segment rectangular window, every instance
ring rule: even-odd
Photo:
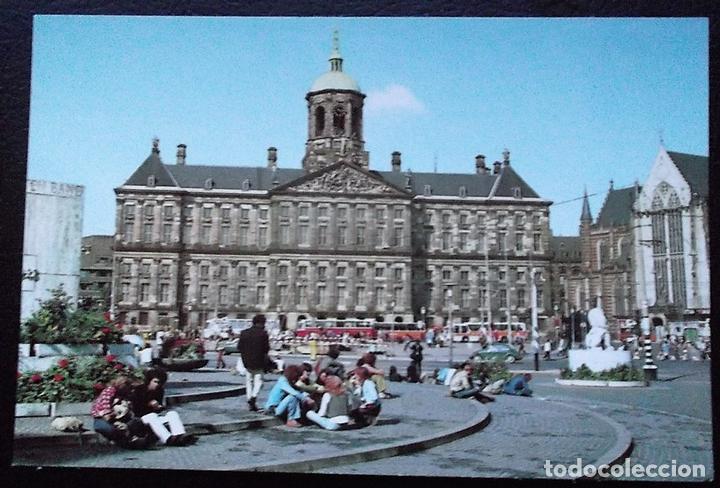
[[[385,218],[385,208],[383,207],[377,207],[376,210],[376,218],[378,221],[386,219]]]
[[[211,219],[212,213],[212,207],[210,207],[206,206],[202,208],[202,217],[204,220],[208,220]]]
[[[167,224],[163,224],[163,238],[162,242],[166,244],[170,243],[172,239],[172,224],[166,223]]]
[[[363,207],[358,207],[356,210],[356,220],[359,221],[364,221],[366,218],[366,209]]]
[[[461,292],[461,307],[464,308],[469,308],[470,306],[470,290],[468,289],[462,289]]]
[[[163,206],[163,218],[166,220],[171,220],[174,216],[174,207],[171,205],[167,205]]]
[[[309,231],[309,226],[307,225],[300,225],[298,229],[298,243],[301,245],[308,245],[309,243],[309,237],[308,239]]]
[[[394,268],[394,280],[399,281],[401,281],[403,278],[403,269],[401,268]]]
[[[123,214],[124,220],[134,220],[135,218],[135,210],[136,212],[135,204],[131,203],[124,205]]]
[[[146,205],[144,208],[144,214],[146,218],[153,218],[154,210],[154,205]]]
[[[479,292],[479,307],[482,308],[487,308],[487,290],[485,289],[480,289]]]
[[[267,220],[268,218],[268,209],[266,208],[260,208],[259,213],[259,219],[262,220]],[[248,211],[248,218],[249,216],[249,209]],[[245,218],[247,217],[242,217]]]
[[[152,242],[152,234],[153,224],[151,223],[147,223],[143,224],[143,242],[149,243]]]
[[[207,265],[201,265],[200,268],[200,274],[201,278],[206,279],[209,277],[209,266]]]
[[[524,281],[525,279],[525,275],[524,271],[517,271],[517,281]]]
[[[486,281],[487,277],[487,272],[483,270],[478,272],[478,279],[482,282]]]
[[[464,251],[467,250],[468,242],[468,234],[465,232],[463,232],[459,234],[459,246],[460,250]]]
[[[506,279],[506,272],[501,270],[502,271],[498,271],[498,280],[501,281],[505,281]]]
[[[192,219],[193,209],[193,205],[186,205],[183,209],[183,219],[188,220]]]
[[[306,278],[307,276],[307,266],[305,265],[299,265],[297,269],[297,273],[299,278]]]
[[[280,230],[280,238],[281,244],[286,245],[290,244],[290,229],[289,225],[281,225]]]
[[[443,213],[442,216],[442,224],[445,225],[449,225],[450,223],[450,217],[451,217],[449,213]]]
[[[266,267],[264,266],[258,266],[257,269],[257,278],[260,279],[265,279],[266,277]]]
[[[442,272],[442,279],[445,280],[450,280],[451,278],[451,270],[445,269],[443,269]]]
[[[188,223],[183,226],[183,234],[182,238],[183,244],[189,245],[192,241],[192,223]]]
[[[240,210],[240,219],[244,220],[248,220],[249,219],[250,209],[247,207],[241,207]]]
[[[395,304],[395,307],[403,307],[403,289],[402,287],[398,287],[393,289],[393,300]]]
[[[462,270],[460,273],[460,280],[466,282],[469,280],[469,271],[465,270]]]
[[[265,305],[266,301],[266,287],[264,286],[258,286],[257,289],[257,304],[260,305]]]
[[[158,300],[162,303],[169,303],[170,301],[170,295],[169,291],[170,287],[169,284],[165,283],[161,283],[160,286],[160,300]]]
[[[323,245],[321,246],[327,245],[327,226],[323,225],[322,225],[318,227],[318,245]]]
[[[268,242],[267,235],[267,227],[259,227],[258,230],[258,246],[261,247],[266,247]]]
[[[364,287],[360,286],[356,287],[356,297],[355,304],[358,306],[365,306],[366,304],[366,292]]]
[[[338,245],[344,245],[346,244],[346,240],[347,228],[344,226],[338,226]]]
[[[130,299],[130,283],[126,282],[123,282],[121,286],[121,295],[119,298],[120,301],[129,301]]]
[[[394,211],[394,218],[397,219],[403,219],[404,217],[404,209],[402,208],[395,208]]]
[[[149,300],[150,285],[147,283],[142,283],[141,286],[140,301],[143,302],[148,302]]]
[[[365,237],[366,229],[364,225],[358,225],[356,229],[356,245],[363,246],[365,245]]]
[[[321,306],[325,306],[327,298],[326,297],[326,288],[324,285],[320,285],[317,289],[317,297],[318,305]]]
[[[298,285],[297,287],[298,301],[299,304],[305,306],[307,305],[307,287],[304,285]]]
[[[279,299],[281,304],[286,305],[288,304],[288,286],[286,285],[279,285],[278,287],[278,291]]]
[[[466,214],[460,214],[460,223],[459,221],[460,226],[467,226],[468,224],[468,215]]]
[[[385,297],[385,291],[383,287],[375,287],[376,306],[380,307],[384,307],[386,302]]]
[[[376,267],[375,270],[375,277],[383,277],[384,275],[385,268],[383,267]]]
[[[539,308],[544,308],[543,305],[543,291],[541,288],[537,288],[536,301],[538,309]]]
[[[485,224],[485,214],[483,213],[478,213],[477,216],[477,225],[480,226],[484,226]]]
[[[357,267],[356,270],[356,278],[360,280],[365,278],[365,268],[363,267]]]
[[[219,278],[222,279],[227,279],[229,274],[229,268],[227,265],[223,265],[219,267]]]
[[[229,221],[230,219],[230,208],[228,207],[222,207],[221,210],[221,219],[224,221]]]
[[[498,251],[502,253],[506,251],[506,233],[502,232],[498,232],[497,236],[498,244]]]
[[[327,271],[327,267],[325,266],[320,266],[316,269],[318,269],[318,280],[325,280],[326,278]]]
[[[336,276],[339,277],[345,277],[345,273],[346,269],[345,266],[339,266],[337,267]]]
[[[344,307],[346,304],[347,300],[346,289],[344,285],[337,287],[337,294],[338,292],[337,299],[338,300],[337,305],[339,307]]]
[[[347,217],[347,207],[338,207],[337,212],[337,218],[340,220],[345,220]]]
[[[448,232],[443,232],[442,235],[442,250],[449,250],[451,245],[451,234]]]
[[[393,245],[397,247],[401,247],[403,244],[403,228],[401,227],[395,227],[393,230]]]
[[[230,227],[226,225],[223,225],[220,230],[220,244],[226,246],[230,244]]]
[[[238,278],[241,279],[247,279],[247,266],[243,266],[245,265],[241,266],[238,266]]]
[[[288,266],[286,265],[282,265],[278,267],[278,279],[282,280],[286,280],[288,277]]]
[[[477,251],[479,252],[483,252],[483,254],[486,250],[486,247],[485,234],[480,232],[477,236]]]
[[[521,288],[520,287],[517,291],[517,303],[518,307],[526,307],[526,302],[525,289]]]
[[[498,289],[499,303],[499,307],[504,308],[508,307],[507,306],[507,290],[503,288]]]
[[[322,218],[326,218],[328,215],[328,207],[326,206],[318,206],[318,217]]]
[[[189,303],[190,301],[189,288],[189,283],[183,283],[182,288],[182,296],[185,303]]]
[[[244,246],[248,245],[248,226],[244,225],[239,227],[238,228],[238,241],[239,245]]]
[[[243,305],[247,304],[247,287],[245,286],[239,286],[238,289],[238,304]]]
[[[309,207],[306,205],[302,205],[298,207],[298,216],[301,217],[308,217],[309,213]]]
[[[149,275],[150,273],[150,263],[142,263],[141,268],[141,273],[144,275]]]
[[[386,228],[382,225],[378,225],[376,231],[377,235],[376,244],[379,247],[384,247],[386,241],[385,236],[385,232]]]
[[[520,252],[521,251],[523,250],[523,233],[516,233],[516,251]]]
[[[202,225],[201,230],[201,243],[207,245],[211,244],[210,243],[210,242],[211,225],[208,224]]]
[[[540,252],[542,251],[541,240],[541,234],[536,232],[533,236],[533,248],[534,252]]]
[[[134,223],[132,222],[126,222],[125,225],[124,237],[126,242],[132,242],[134,239],[133,233]]]
[[[289,217],[289,206],[285,205],[281,205],[280,208],[280,217],[285,218]]]
[[[170,273],[170,265],[168,264],[162,264],[160,267],[160,272],[161,276],[168,276]]]

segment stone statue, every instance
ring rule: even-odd
[[[585,339],[585,346],[588,348],[600,348],[605,349],[610,346],[610,340],[607,328],[607,320],[601,308],[599,306],[588,311],[588,322],[592,326]]]

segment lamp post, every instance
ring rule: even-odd
[[[654,364],[652,356],[652,344],[650,338],[650,322],[648,314],[648,304],[646,300],[643,300],[642,305],[642,317],[641,326],[644,336],[645,362],[643,370],[646,383],[657,380],[657,365]]]
[[[571,349],[575,349],[575,308],[574,305],[571,309]]]
[[[452,289],[448,287],[447,291],[448,305],[448,319],[449,343],[449,362],[451,367],[453,363],[454,341],[454,329],[452,321],[452,310],[453,306],[452,299]]]
[[[427,329],[426,316],[426,307],[422,305],[420,310],[421,314],[423,323],[423,328],[426,329]]]
[[[392,317],[391,323],[391,327],[390,342],[393,343],[395,342],[394,329],[394,325],[395,321]],[[394,314],[395,307],[397,303],[393,300],[390,305],[391,309],[391,312]]]
[[[539,348],[538,333],[537,306],[537,294],[536,271],[534,267],[531,270],[531,325],[532,342],[534,355],[534,363],[535,371],[539,371]]]

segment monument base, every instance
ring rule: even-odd
[[[631,365],[631,355],[630,351],[595,348],[589,349],[570,350],[568,355],[569,363],[569,370],[575,371],[584,363],[592,372],[599,372],[615,368],[622,365]]]

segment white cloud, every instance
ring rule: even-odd
[[[415,96],[410,89],[402,85],[396,84],[392,84],[381,90],[370,91],[367,96],[365,108],[370,112],[377,113],[423,113],[427,112],[425,105],[419,100]]]

